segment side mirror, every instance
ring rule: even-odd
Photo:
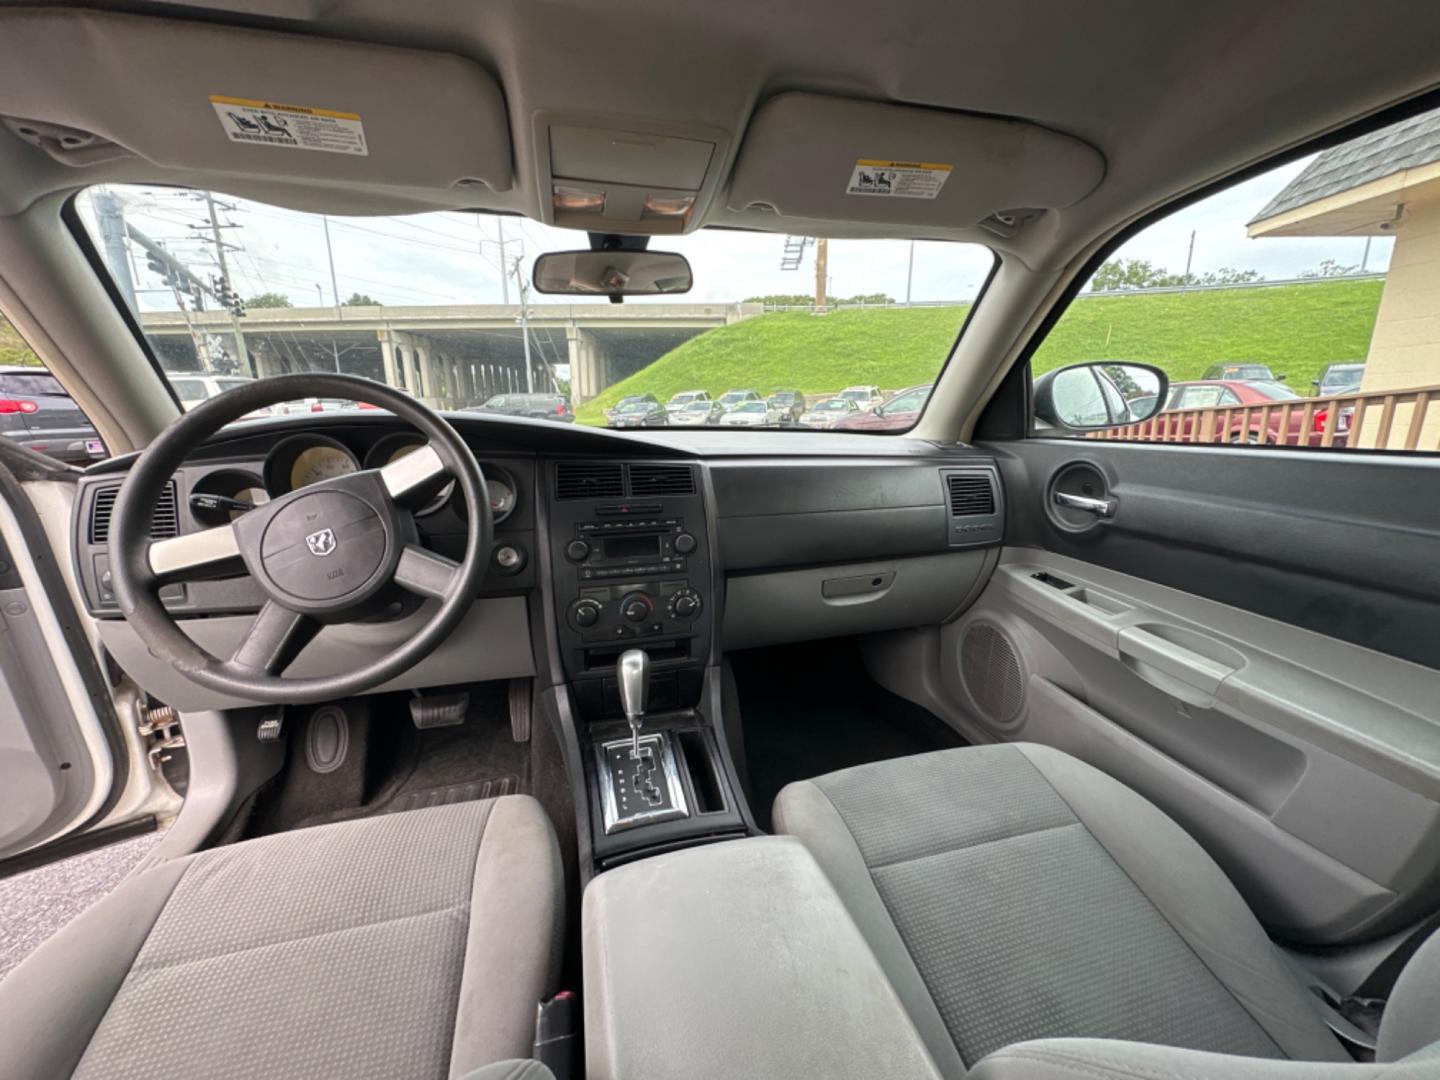
[[[1152,365],[1124,362],[1119,363],[1093,362],[1060,369],[1045,374],[1035,381],[1033,389],[1034,416],[1045,424],[1071,431],[1095,431],[1148,420],[1164,408],[1169,386],[1167,374]]]
[[[1277,382],[1285,382],[1287,378],[1287,374],[1279,374],[1275,376]]]
[[[683,254],[640,250],[577,250],[546,253],[535,260],[532,283],[538,293],[556,295],[604,295],[616,301],[625,296],[680,294],[690,291],[694,280],[690,266]]]

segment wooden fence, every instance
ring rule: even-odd
[[[1264,404],[1239,405],[1165,411],[1146,421],[1093,433],[1094,439],[1188,443],[1253,443],[1378,450],[1440,450],[1440,384],[1408,390],[1364,392]],[[1432,417],[1431,431],[1426,431],[1427,415]]]

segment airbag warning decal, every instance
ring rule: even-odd
[[[210,101],[230,141],[253,145],[357,155],[368,155],[363,125],[359,114],[216,95],[211,95]]]
[[[856,163],[846,190],[849,195],[901,198],[935,199],[954,168],[946,164],[859,159]]]

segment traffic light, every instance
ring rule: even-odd
[[[148,252],[147,257],[147,267],[154,273],[159,276],[167,287],[174,289],[180,288],[183,284],[181,275],[172,263],[153,252]]]
[[[229,310],[232,315],[238,318],[247,315],[243,299],[235,292],[226,278],[213,275],[211,276],[212,290],[221,306]]]

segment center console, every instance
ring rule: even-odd
[[[744,834],[750,827],[723,732],[715,642],[719,604],[714,593],[715,565],[701,464],[691,462],[560,461],[554,462],[547,521],[558,655],[569,687],[585,780],[592,855],[602,868],[660,848]]]

